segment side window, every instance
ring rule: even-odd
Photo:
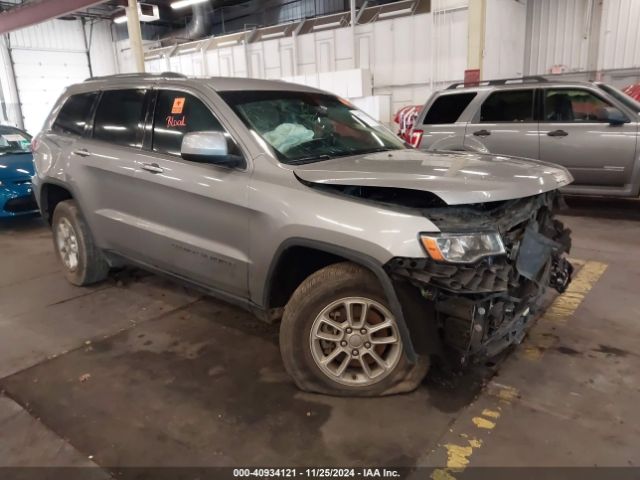
[[[436,99],[430,108],[425,117],[423,124],[427,125],[455,123],[462,113],[477,94],[474,92],[466,92],[468,93],[448,94],[442,95]]]
[[[97,109],[94,121],[93,138],[119,145],[134,147],[141,147],[144,118],[146,91],[141,89],[131,89],[127,90],[114,90],[104,91]]]
[[[94,102],[98,94],[96,91],[90,93],[78,94],[70,96],[65,102],[59,112],[57,117],[52,126],[53,130],[60,133],[66,133],[76,135],[82,135],[83,133]]]
[[[506,90],[492,93],[485,101],[481,107],[480,122],[508,122],[517,123],[532,122],[534,118],[534,90]]]
[[[153,140],[152,149],[157,152],[179,156],[183,137],[186,133],[202,131],[225,131],[219,122],[205,104],[197,98],[190,94],[178,91],[161,90],[158,94],[154,115]]]
[[[611,107],[609,103],[586,90],[576,89],[551,89],[545,91],[544,108],[544,117],[545,121],[556,122],[593,122],[606,121],[606,108]]]

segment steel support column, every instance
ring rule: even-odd
[[[127,23],[128,32],[129,36],[130,46],[134,59],[135,68],[137,72],[144,72],[145,70],[144,55],[142,47],[142,42],[137,0],[128,0],[128,7],[126,7]]]
[[[480,69],[480,78],[482,78],[482,66],[484,53],[486,22],[486,0],[474,0],[469,2],[468,11],[468,36],[467,67],[468,70]]]

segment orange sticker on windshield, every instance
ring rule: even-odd
[[[173,104],[171,112],[173,114],[181,114],[183,111],[183,109],[185,101],[185,97],[177,97],[179,98],[175,98]]]

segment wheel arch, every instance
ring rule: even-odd
[[[73,199],[74,196],[70,189],[64,186],[54,182],[45,182],[40,188],[39,203],[41,214],[46,221],[51,225],[54,210],[57,204],[65,200]]]
[[[314,272],[329,265],[343,261],[350,261],[367,269],[375,275],[383,288],[391,310],[396,318],[405,349],[405,355],[412,364],[417,358],[410,332],[404,317],[402,306],[392,280],[384,269],[383,265],[374,258],[360,252],[343,247],[315,240],[300,238],[293,238],[287,240],[280,245],[273,258],[267,274],[263,296],[263,305],[268,309],[282,307],[286,304],[291,295],[304,279]],[[288,266],[293,261],[303,258],[310,258],[310,254],[320,255],[320,259],[313,259],[298,269],[298,276],[292,277],[293,281],[284,284],[277,279],[281,276],[295,270]],[[296,264],[296,268],[301,265]]]

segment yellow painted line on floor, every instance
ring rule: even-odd
[[[459,441],[442,445],[447,455],[446,467],[435,469],[431,475],[431,480],[455,480],[454,474],[463,472],[469,464],[472,454],[483,445],[484,441],[481,437],[496,427],[501,415],[501,405],[510,404],[513,399],[517,397],[518,393],[516,389],[509,386],[494,384],[497,389],[490,397],[493,404],[488,408],[483,409],[481,414],[472,418],[470,424],[461,426],[467,431],[458,435]]]
[[[519,396],[518,391],[513,387],[492,381],[489,388],[486,392],[491,400],[492,404],[482,410],[480,415],[472,417],[470,424],[461,426],[466,432],[457,434],[459,441],[440,445],[445,449],[447,457],[446,467],[435,469],[431,475],[431,480],[456,480],[454,474],[458,474],[464,471],[470,463],[473,453],[484,445],[482,436],[487,434],[497,426],[502,414],[502,406],[509,405]],[[557,297],[538,322],[550,322],[556,325],[564,325],[576,311],[586,296],[606,270],[607,265],[601,262],[572,259],[572,263],[582,266],[565,292]],[[539,359],[544,351],[553,343],[554,338],[549,336],[530,334],[529,341],[530,345],[525,347],[525,356],[530,359],[535,360]]]
[[[538,321],[540,323],[548,322],[560,326],[565,324],[576,311],[586,296],[600,278],[607,268],[607,264],[595,261],[585,261],[579,271],[565,292],[557,297],[545,313]],[[534,329],[529,334],[527,343],[524,347],[523,352],[524,356],[530,360],[535,361],[540,359],[544,351],[550,347],[556,340],[553,336],[541,334]],[[580,262],[572,258],[572,262],[577,264]]]

